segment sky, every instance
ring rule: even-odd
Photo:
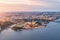
[[[60,0],[0,0],[0,12],[4,12],[8,11],[6,12],[11,11],[9,12],[14,11],[60,11]]]

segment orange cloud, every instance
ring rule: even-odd
[[[28,10],[32,10],[32,5],[34,7],[35,6],[48,7],[50,5],[42,1],[37,2],[39,1],[27,0],[0,0],[0,11],[23,11]]]
[[[31,9],[31,7],[27,5],[21,4],[0,4],[0,11],[18,11],[18,10],[22,11]]]

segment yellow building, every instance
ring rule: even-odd
[[[31,23],[33,25],[35,25],[35,21],[33,19]]]

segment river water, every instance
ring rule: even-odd
[[[9,28],[4,30],[5,31],[0,32],[0,40],[60,40],[60,23],[53,22],[49,22],[51,23],[48,23],[46,27],[33,29],[29,30],[16,31],[13,30]],[[60,21],[60,19],[59,19],[55,21]]]

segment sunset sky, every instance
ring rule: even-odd
[[[45,11],[43,10],[47,11],[45,10],[50,11],[60,11],[60,0],[0,0],[0,10],[1,12],[10,11]]]

